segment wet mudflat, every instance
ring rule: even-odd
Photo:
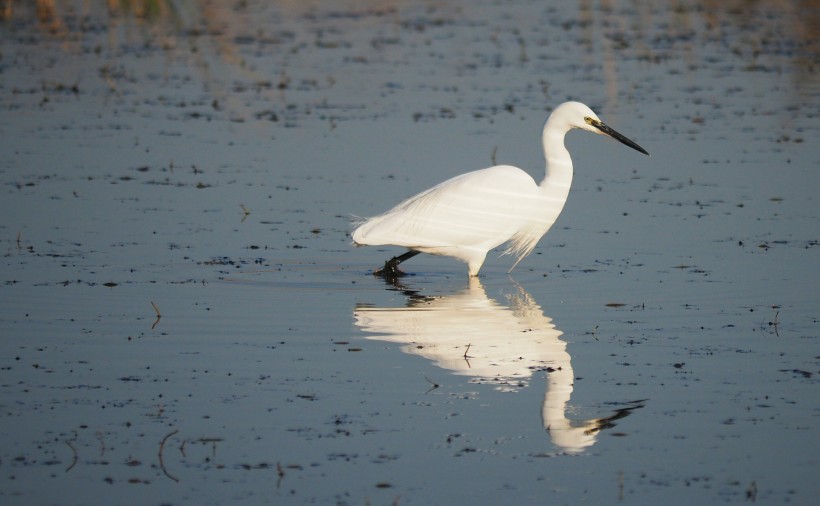
[[[626,2],[605,6],[480,2],[207,3],[43,2],[40,10],[15,1],[0,25],[0,238],[3,250],[0,316],[0,495],[4,504],[412,504],[811,503],[817,495],[818,394],[818,165],[817,11],[800,3],[638,5]],[[353,217],[377,214],[403,198],[459,173],[499,163],[518,165],[541,178],[540,128],[550,109],[567,98],[587,102],[606,122],[648,148],[650,159],[586,133],[570,133],[567,142],[577,171],[568,203],[556,226],[509,276],[512,259],[490,254],[479,281],[468,282],[465,266],[446,258],[416,257],[404,266],[410,274],[394,286],[367,274],[397,249],[351,247],[348,234]]]

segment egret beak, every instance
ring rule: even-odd
[[[644,154],[649,155],[648,152],[636,143],[616,131],[602,122],[588,117],[585,119],[586,123],[598,129],[603,134],[609,136],[630,147]]]

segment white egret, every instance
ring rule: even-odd
[[[557,107],[546,120],[541,136],[546,164],[546,176],[539,186],[527,172],[513,166],[499,165],[459,175],[405,200],[383,214],[362,220],[351,235],[355,245],[394,245],[409,248],[407,252],[389,260],[375,274],[399,275],[398,264],[422,252],[453,257],[467,263],[470,276],[476,276],[485,260],[488,251],[504,243],[510,242],[504,253],[516,255],[517,259],[510,270],[529,254],[558,217],[567,199],[573,175],[573,167],[570,155],[564,144],[565,133],[576,128],[611,137],[640,152],[649,155],[646,150],[603,123],[589,107],[579,102],[566,102]]]

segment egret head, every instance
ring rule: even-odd
[[[646,150],[602,122],[598,117],[589,107],[582,103],[578,102],[567,102],[562,104],[553,111],[552,115],[560,117],[565,121],[569,128],[578,128],[598,134],[608,136],[644,154],[649,154]]]

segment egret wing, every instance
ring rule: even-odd
[[[476,248],[488,250],[510,239],[527,219],[527,214],[533,210],[537,187],[531,177],[520,169],[509,166],[496,166],[455,177],[404,201],[385,213],[367,220],[354,232],[353,239],[360,244],[393,244],[428,252],[447,254],[446,248]]]

